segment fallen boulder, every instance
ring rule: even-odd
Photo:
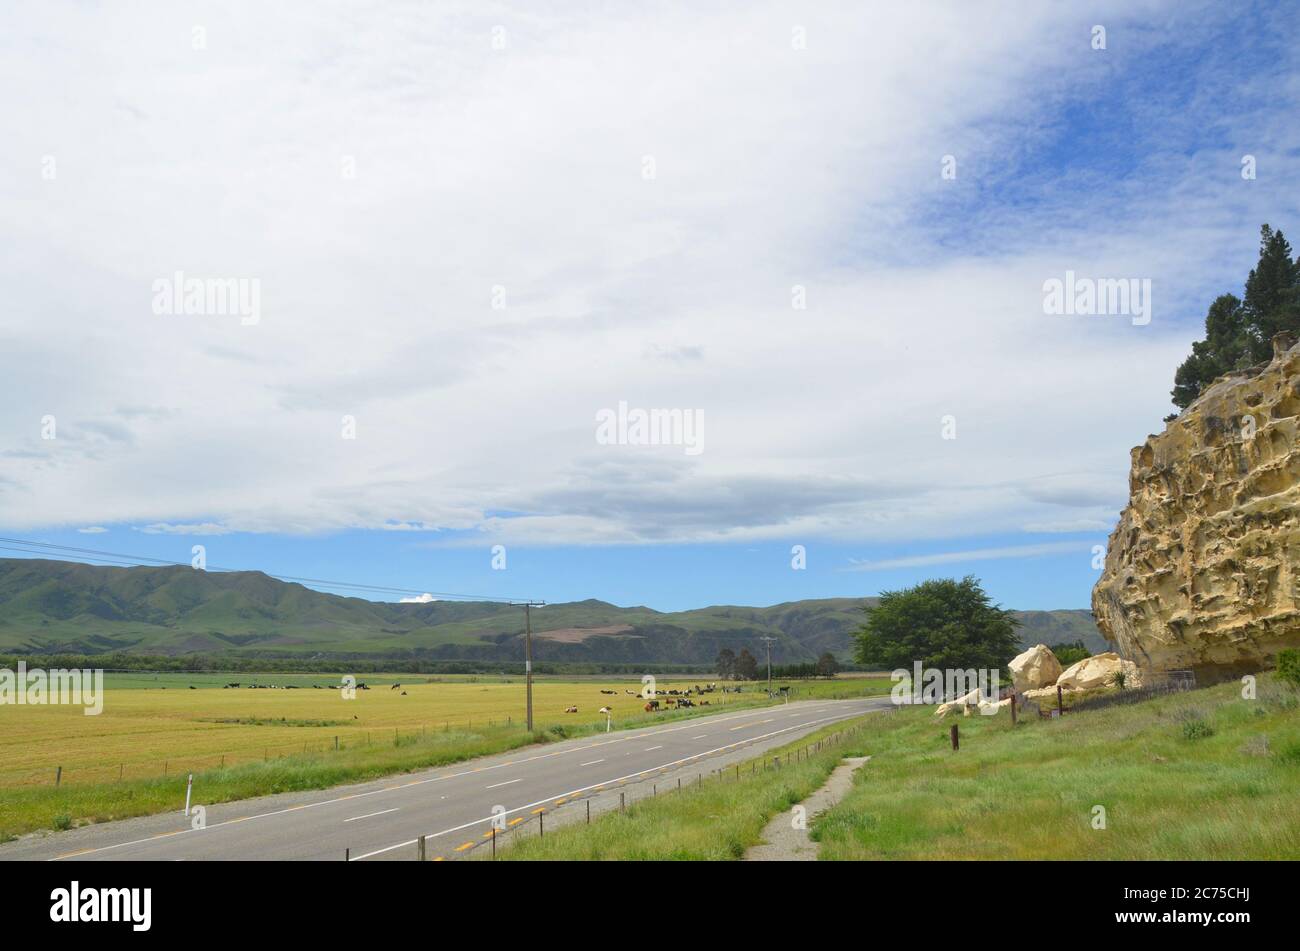
[[[1055,684],[1062,671],[1062,667],[1056,656],[1047,645],[1037,644],[1013,658],[1007,665],[1012,677],[1014,689],[1019,693]]]
[[[1141,673],[1133,662],[1124,659],[1114,652],[1105,652],[1082,660],[1068,668],[1057,678],[1056,685],[1065,689],[1078,690],[1091,690],[1116,685],[1116,675],[1123,672],[1126,687],[1135,687],[1141,685]]]

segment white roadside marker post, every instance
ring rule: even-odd
[[[188,776],[184,814],[187,818],[190,813],[190,807],[193,779],[193,775],[191,772]]]

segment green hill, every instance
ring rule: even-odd
[[[111,567],[35,559],[0,559],[0,652],[29,654],[55,653],[222,654],[246,657],[314,657],[500,661],[521,658],[524,621],[521,608],[490,602],[437,601],[417,604],[386,603],[325,593],[254,572],[204,572],[185,567]],[[717,606],[681,612],[660,612],[644,607],[620,607],[597,600],[556,604],[533,610],[534,656],[540,661],[668,664],[707,664],[725,647],[761,654],[763,636],[773,637],[773,662],[786,664],[813,660],[826,650],[849,659],[853,634],[872,598],[833,598],[792,602],[765,607]],[[1087,610],[1019,612],[1025,643],[1082,641],[1095,651],[1105,646]]]

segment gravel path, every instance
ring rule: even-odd
[[[749,849],[744,856],[744,861],[811,861],[817,859],[818,845],[810,839],[807,827],[815,816],[836,804],[851,789],[854,772],[872,757],[847,757],[842,764],[836,767],[826,783],[801,804],[804,810],[804,828],[795,828],[793,811],[779,814],[768,823],[762,834],[763,842]]]

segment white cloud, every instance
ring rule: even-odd
[[[0,157],[0,278],[6,287],[0,451],[0,523],[12,529],[99,523],[177,534],[375,529],[440,532],[431,543],[616,544],[824,537],[871,540],[940,538],[1092,519],[1123,504],[1129,448],[1160,426],[1172,374],[1196,328],[1170,325],[1179,294],[1218,269],[1259,205],[1294,211],[1296,201],[1262,179],[1226,214],[1220,181],[1176,160],[1075,208],[1063,200],[1021,215],[1012,203],[981,204],[986,174],[1015,159],[1052,119],[1051,109],[1169,38],[1145,32],[1143,17],[1174,15],[1176,4],[1103,4],[1077,14],[1045,5],[1000,11],[960,2],[928,8],[720,3],[539,10],[533,5],[366,6],[232,4],[206,10],[207,50],[191,49],[192,15],[182,8],[124,8],[110,18],[69,6],[1,14],[0,104],[10,133]],[[1043,316],[1041,282],[1069,268],[1081,274],[1135,273],[1155,279],[1158,306],[1152,326]],[[709,418],[705,453],[595,444],[594,414],[624,398],[632,405],[702,409]],[[154,315],[150,284],[179,270],[193,276],[259,278],[262,320]],[[1088,58],[1088,27],[1105,18],[1110,59]],[[1273,142],[1273,179],[1287,183],[1288,141]],[[959,155],[958,181],[940,182],[939,159]],[[59,439],[40,439],[43,415],[59,417]],[[940,439],[941,416],[956,415],[958,439]],[[807,287],[808,310],[790,309],[793,284]],[[792,25],[807,27],[808,49],[790,49]],[[506,26],[507,49],[491,49],[491,26]],[[40,177],[43,155],[57,159],[57,178]],[[943,230],[963,223],[976,230],[958,242]],[[654,155],[658,177],[642,179],[643,156]],[[355,439],[343,438],[341,417],[356,417]],[[343,158],[355,157],[356,178],[341,177]],[[499,284],[508,307],[490,306]]]
[[[1022,531],[1030,533],[1055,533],[1100,532],[1109,533],[1115,526],[1119,513],[1114,513],[1110,518],[1077,518],[1051,521],[1031,522],[1022,525]]]
[[[77,531],[83,534],[100,534],[108,532],[108,529],[100,526],[87,526],[89,527],[78,528]]]
[[[851,559],[852,567],[848,571],[873,571],[993,560],[1031,558],[1076,551],[1088,551],[1088,545],[1080,542],[1057,542],[1037,544],[945,552],[870,561]]]
[[[410,597],[404,597],[400,599],[400,603],[428,603],[440,600],[427,592],[418,596]]]
[[[225,526],[213,523],[185,524],[154,523],[134,529],[145,534],[189,535],[212,536],[230,534],[232,530]]]

